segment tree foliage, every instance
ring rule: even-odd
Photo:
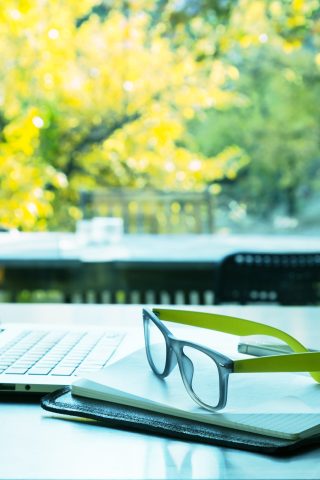
[[[1,158],[1,193],[0,214],[3,223],[24,228],[46,228],[47,224],[65,225],[77,216],[76,202],[78,189],[112,185],[123,185],[137,187],[148,185],[171,188],[194,188],[225,174],[235,174],[241,153],[238,149],[227,149],[224,160],[204,156],[193,148],[192,135],[185,132],[185,120],[193,117],[197,112],[212,106],[234,102],[236,92],[224,90],[220,76],[232,79],[237,73],[235,67],[212,61],[210,53],[215,43],[214,34],[208,24],[200,17],[196,17],[187,25],[180,23],[174,26],[169,20],[173,14],[171,2],[156,3],[146,0],[109,3],[102,9],[94,0],[61,2],[9,0],[1,12],[2,36],[0,45],[2,58],[1,87],[2,137],[0,146]]]
[[[320,28],[316,1],[224,0],[197,0],[176,2],[169,0],[117,0],[111,1],[77,0],[7,0],[0,13],[1,36],[0,41],[1,64],[0,101],[0,223],[25,229],[70,228],[79,216],[77,206],[79,189],[106,186],[154,187],[173,189],[195,189],[219,182],[225,178],[234,179],[250,158],[256,162],[254,147],[236,136],[203,148],[189,124],[211,118],[212,112],[225,112],[232,107],[242,112],[249,112],[248,102],[252,101],[248,91],[268,87],[264,77],[257,85],[250,69],[260,58],[260,52],[266,43],[286,58],[303,57],[304,48],[309,48],[315,71],[319,71],[320,59],[316,42]],[[268,145],[274,127],[271,118],[263,137]],[[274,89],[278,97],[288,86],[284,79]],[[265,159],[279,157],[278,151],[266,152]],[[261,119],[251,122],[254,133],[257,124],[265,117],[261,114]],[[292,131],[298,128],[297,120],[291,121]],[[283,125],[282,112],[278,112],[279,125]],[[248,67],[241,65],[241,59],[248,59]],[[286,70],[296,72],[289,62]],[[299,92],[298,80],[291,80]],[[288,110],[291,119],[296,113]],[[300,178],[301,167],[295,175]],[[214,125],[208,131],[215,132]]]
[[[255,24],[260,36],[241,39],[242,46],[235,46],[227,53],[234,56],[234,64],[239,72],[238,92],[243,98],[242,108],[233,107],[223,112],[211,111],[207,118],[196,126],[196,136],[202,149],[208,154],[213,155],[231,143],[240,146],[248,155],[250,162],[237,180],[228,189],[230,194],[252,214],[270,218],[277,212],[290,217],[296,217],[314,193],[319,190],[320,159],[319,150],[319,112],[315,106],[320,93],[320,65],[319,58],[320,36],[319,6],[312,2],[259,2],[264,14],[258,14],[262,25]],[[258,1],[251,7],[257,9]]]

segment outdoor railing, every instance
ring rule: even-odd
[[[214,229],[214,199],[209,190],[197,191],[172,191],[140,190],[113,188],[104,190],[82,191],[80,198],[80,207],[84,218],[92,218],[97,216],[106,217],[119,217],[123,219],[125,233],[144,233],[165,234],[188,233],[212,233]]]

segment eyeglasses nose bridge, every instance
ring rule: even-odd
[[[178,363],[180,371],[183,381],[188,383],[189,386],[191,386],[194,372],[194,366],[192,360],[184,353],[183,349],[183,345],[179,342],[172,344],[173,356],[175,361],[174,366]]]
[[[173,371],[176,366],[178,362],[178,358],[179,354],[176,350],[177,350],[177,346],[173,343],[172,342],[170,346],[167,345],[167,355],[168,355],[167,359],[168,365],[167,369],[168,375]]]
[[[194,366],[192,360],[182,351],[181,350],[180,360],[180,364],[183,371],[182,374],[185,378],[190,386],[192,385],[192,381],[194,373]]]

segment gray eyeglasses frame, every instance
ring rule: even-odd
[[[183,382],[186,389],[191,398],[200,406],[212,412],[222,409],[226,406],[228,393],[228,383],[229,375],[234,370],[233,366],[234,362],[228,357],[214,350],[193,342],[181,340],[175,337],[159,318],[150,309],[144,308],[143,313],[144,336],[145,340],[146,355],[151,368],[158,378],[165,379],[173,370],[178,363],[178,365]],[[206,403],[201,400],[194,391],[192,387],[193,369],[192,361],[184,354],[183,349],[185,346],[193,348],[209,356],[214,362],[217,368],[219,377],[219,399],[217,404],[213,406]],[[152,322],[160,331],[164,338],[166,346],[166,357],[163,371],[159,371],[153,361],[150,347],[149,322]]]

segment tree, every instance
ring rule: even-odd
[[[239,73],[238,91],[243,99],[242,105],[220,112],[212,111],[196,133],[201,147],[206,155],[212,155],[231,144],[239,145],[248,155],[250,160],[245,170],[229,189],[231,194],[237,201],[245,204],[249,213],[269,218],[278,210],[291,217],[297,216],[301,208],[314,191],[319,190],[319,175],[320,171],[319,152],[319,113],[315,106],[320,93],[319,80],[319,23],[315,14],[315,8],[319,4],[308,2],[277,3],[254,2],[255,13],[260,3],[259,22],[249,22],[254,30],[250,39],[240,37],[239,41],[241,45],[235,43],[226,55],[232,55]],[[299,16],[297,8],[301,8]],[[250,15],[250,9],[246,12]]]
[[[241,149],[229,149],[217,159],[204,156],[197,150],[191,134],[186,132],[185,121],[213,105],[224,105],[236,99],[235,91],[224,90],[224,83],[237,75],[236,68],[218,61],[212,63],[212,51],[215,47],[215,35],[207,21],[198,16],[191,19],[190,23],[173,22],[173,2],[154,2],[147,0],[103,3],[87,0],[80,5],[77,1],[26,1],[8,0],[1,13],[2,35],[0,46],[2,59],[1,74],[2,117],[0,218],[3,223],[26,229],[70,226],[79,214],[76,206],[78,189],[112,185],[140,187],[147,185],[178,189],[199,188],[230,171],[234,176],[241,161]]]
[[[280,48],[286,53],[316,40],[318,1],[293,1],[245,0],[197,0],[177,2],[170,0],[85,0],[81,2],[56,0],[7,0],[0,13],[1,37],[0,136],[0,223],[25,229],[72,228],[80,213],[77,207],[78,193],[81,188],[93,189],[100,186],[128,186],[139,188],[149,185],[164,188],[184,189],[201,188],[226,178],[233,179],[249,160],[240,143],[221,143],[221,149],[201,150],[193,129],[187,128],[191,120],[204,118],[208,112],[246,104],[246,86],[242,82],[243,91],[238,92],[240,58],[267,41],[272,48]]]

